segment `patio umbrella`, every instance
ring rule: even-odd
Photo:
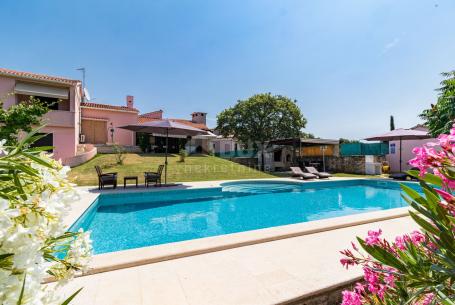
[[[400,154],[399,158],[400,168],[400,173],[402,170],[402,140],[406,140],[421,139],[432,138],[426,131],[411,129],[396,129],[389,132],[379,135],[369,137],[364,140],[371,141],[391,141],[400,140]]]
[[[166,136],[165,159],[165,186],[167,183],[167,176],[168,154],[168,144],[169,132],[173,135],[190,136],[202,135],[206,135],[208,133],[206,131],[181,123],[172,120],[166,119],[162,119],[164,120],[159,120],[147,122],[128,125],[119,127],[120,128],[132,131],[139,132],[150,133],[163,134]]]

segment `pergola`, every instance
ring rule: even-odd
[[[296,156],[295,152],[298,147],[299,149],[299,153],[298,157],[302,159],[301,152],[301,147],[320,146],[335,145],[339,145],[339,140],[332,139],[328,139],[312,138],[313,139],[305,138],[286,138],[282,139],[277,139],[269,141],[267,145],[270,145],[293,146],[293,153],[292,158],[294,164]]]

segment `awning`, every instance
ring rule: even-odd
[[[69,99],[69,91],[67,88],[53,87],[48,86],[29,83],[20,82],[16,82],[14,93],[35,96],[49,97],[53,98],[64,99]]]

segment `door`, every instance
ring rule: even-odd
[[[107,122],[105,121],[91,120],[82,120],[82,132],[85,136],[85,141],[86,143],[95,144],[106,144],[107,142]]]

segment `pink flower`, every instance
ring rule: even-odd
[[[349,266],[354,266],[355,264],[355,263],[352,259],[342,258],[341,260],[340,258],[340,263],[345,267],[346,267],[347,270]]]
[[[401,236],[397,236],[395,239],[395,243],[394,244],[398,249],[402,250],[402,251],[406,249],[406,242],[405,238]]]
[[[394,274],[393,273],[395,270],[391,268],[389,268],[388,267],[387,272],[384,277],[384,281],[387,285],[388,286],[392,288],[395,287],[395,283],[396,279]]]
[[[341,305],[362,305],[361,297],[360,296],[357,292],[344,290],[346,291],[344,291],[342,292],[343,298]]]
[[[364,267],[363,270],[364,274],[364,278],[367,284],[368,290],[372,293],[376,294],[379,290],[378,288],[379,284],[379,277],[377,273],[368,267]]]
[[[455,197],[451,194],[443,190],[437,189],[433,189],[448,203],[455,204]]]
[[[425,235],[418,231],[413,231],[410,235],[412,243],[415,245],[419,245],[423,243],[426,239]]]
[[[431,304],[434,298],[434,294],[433,293],[429,293],[425,295],[423,299],[420,300],[418,304],[421,305],[427,305]]]
[[[382,233],[382,230],[380,229],[376,230],[378,231],[370,230],[368,231],[368,235],[365,239],[365,243],[368,245],[379,245],[380,243],[380,238],[379,238]]]

